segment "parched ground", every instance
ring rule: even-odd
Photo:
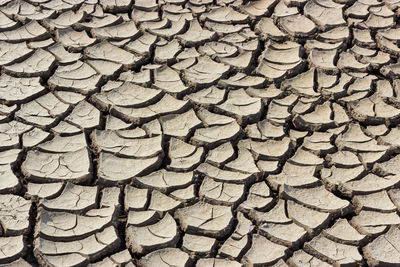
[[[279,267],[374,266],[400,266],[400,33],[400,0],[33,0],[0,0],[0,266],[131,266],[172,267],[189,266],[208,267],[271,266]]]

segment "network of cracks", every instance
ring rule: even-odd
[[[343,266],[400,266],[400,61],[400,0],[45,0],[0,0],[0,266],[168,266],[231,267],[247,266],[304,267]]]

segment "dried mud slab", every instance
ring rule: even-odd
[[[84,62],[78,60],[75,63],[63,66],[63,65],[58,66],[56,70],[53,75],[49,78],[48,83],[51,88],[69,91],[73,91],[84,94],[87,94],[94,91],[97,87],[99,83],[101,77],[91,66]]]
[[[139,30],[136,27],[135,23],[132,21],[127,21],[129,22],[124,22],[120,24],[98,28],[94,28],[90,31],[93,37],[97,39],[103,40],[107,39],[116,40],[120,40],[134,38],[140,34]]]
[[[156,189],[162,192],[167,192],[172,191],[178,189],[183,189],[187,186],[190,185],[193,180],[194,176],[194,172],[184,172],[180,173],[180,172],[169,171],[162,169],[163,170],[156,171],[144,176],[136,177],[137,183],[145,187],[152,189]]]
[[[1,209],[0,218],[2,226],[2,235],[7,236],[15,236],[24,234],[28,232],[29,224],[29,219],[31,208],[31,202],[19,196],[10,194],[0,195],[0,201]],[[20,238],[14,239],[10,238],[9,242],[18,244],[18,246],[21,246],[22,236],[18,237]],[[7,244],[7,238],[1,241],[5,243],[3,246]],[[22,250],[22,248],[19,249]]]
[[[114,210],[110,208],[106,208],[104,209],[92,210],[85,215],[79,215],[63,212],[49,212],[44,210],[40,212],[40,220],[38,221],[38,225],[36,229],[37,234],[47,239],[56,241],[77,240],[81,239],[101,230],[103,228],[113,223]]]
[[[239,89],[229,93],[225,102],[217,106],[218,109],[225,113],[229,115],[234,116],[239,123],[253,122],[257,121],[260,116],[262,105],[261,100],[256,98],[250,97],[243,89]]]
[[[197,19],[191,21],[188,29],[184,34],[178,35],[177,34],[177,38],[181,40],[184,45],[188,46],[192,46],[212,40],[216,35],[216,33],[211,31],[202,29]]]
[[[101,118],[101,116],[100,111],[88,102],[84,100],[84,101],[79,102],[74,108],[70,114],[64,120],[74,125],[79,128],[84,129],[91,129],[99,126]]]
[[[346,22],[343,17],[343,11],[344,5],[339,3],[335,3],[334,1],[309,1],[304,7],[304,11],[305,15],[311,18],[320,28],[324,30],[330,28],[346,25]]]
[[[288,263],[293,265],[296,266],[301,266],[306,265],[315,266],[328,267],[332,266],[331,264],[321,261],[320,259],[309,254],[302,250],[297,250],[289,260],[288,258]]]
[[[201,173],[217,181],[221,181],[223,182],[225,181],[235,183],[246,183],[252,181],[250,180],[254,180],[254,176],[250,173],[244,173],[226,170],[221,169],[207,163],[203,163],[198,166],[196,170],[200,173]]]
[[[362,257],[358,251],[356,246],[352,246],[334,242],[322,236],[318,236],[309,242],[305,243],[305,250],[309,253],[325,260],[332,264],[340,265],[341,264],[360,264],[362,260]]]
[[[201,105],[206,107],[210,105],[217,104],[221,103],[224,99],[225,91],[213,86],[210,87],[206,88],[198,91],[198,92],[193,93],[186,96],[189,100],[195,104]]]
[[[255,233],[252,237],[252,243],[250,248],[247,253],[243,257],[241,262],[249,266],[260,265],[264,264],[264,265],[268,264],[270,265],[277,262],[280,259],[284,257],[288,249],[285,247],[274,243],[270,241],[266,238]],[[271,252],[267,254],[262,252],[267,250]]]
[[[140,265],[138,266],[188,266],[190,261],[189,256],[188,254],[177,248],[164,248],[150,253],[141,259],[139,263]]]
[[[170,114],[175,113],[180,113],[188,108],[188,101],[180,100],[173,97],[166,93],[159,101],[153,104],[143,107],[139,108],[121,107],[116,107],[112,108],[112,111],[116,116],[128,121],[137,122],[147,122],[158,117],[158,116]]]
[[[132,67],[136,65],[141,59],[141,57],[135,55],[114,45],[113,45],[106,41],[96,44],[85,49],[85,54],[88,58],[93,59],[101,59],[115,63],[121,64],[127,67]]]
[[[40,127],[50,127],[54,125],[58,121],[58,117],[65,116],[70,108],[68,104],[66,104],[61,101],[52,93],[47,94],[39,97],[29,102],[22,104],[20,110],[15,113],[16,117],[20,118],[27,123]]]
[[[322,234],[331,240],[340,243],[351,245],[358,245],[362,244],[366,242],[366,236],[361,234],[349,224],[349,222],[345,219],[338,219],[333,226],[325,230],[323,230]]]
[[[19,29],[5,31],[1,32],[0,36],[0,40],[3,41],[15,42],[28,41],[42,40],[48,37],[49,35],[45,28],[40,25],[36,20],[32,20],[32,21],[18,28]]]
[[[283,196],[307,207],[318,210],[324,212],[338,213],[345,214],[347,213],[351,206],[351,205],[348,201],[338,198],[334,195],[328,191],[322,186],[311,188],[295,188],[288,186],[284,186],[282,192]],[[326,203],[322,202],[326,201]]]
[[[218,204],[231,205],[235,205],[240,201],[243,196],[244,187],[243,185],[226,183],[222,182],[214,181],[213,179],[206,177],[203,181],[199,189],[199,193],[200,197],[206,199],[211,202]]]
[[[197,145],[214,146],[224,142],[230,140],[234,139],[241,134],[241,128],[235,121],[228,124],[221,126],[213,126],[205,128],[200,128],[195,131],[191,141]]]
[[[1,251],[0,262],[5,266],[32,266],[27,263],[21,258],[25,253],[26,249],[22,235],[18,236],[2,237],[0,237],[0,243]]]
[[[368,263],[372,265],[394,265],[398,264],[400,260],[398,250],[398,245],[397,241],[399,237],[399,230],[397,226],[392,226],[387,233],[384,234],[375,239],[374,241],[363,248],[363,252],[364,252],[367,258]]]
[[[69,261],[74,256],[79,258],[82,262],[86,261],[85,257],[89,258],[89,260],[94,261],[114,250],[119,246],[120,240],[115,231],[114,227],[108,227],[102,231],[83,239],[76,241],[59,242],[47,240],[40,237],[35,240],[35,254],[42,259],[43,263],[61,260],[56,258],[61,254],[62,256],[67,258],[61,261]]]
[[[5,156],[6,158],[5,160],[3,159],[0,166],[0,192],[3,193],[15,193],[20,187],[20,182],[18,178],[14,173],[11,166],[15,164],[14,160],[17,160],[18,155],[20,151],[16,149],[13,150],[9,150],[1,153],[2,155],[0,156]]]
[[[198,118],[192,108],[190,110],[184,113],[180,114],[172,114],[161,117],[160,121],[163,132],[166,136],[172,136],[178,138],[184,138],[189,135],[189,133],[193,132],[195,128],[197,128],[202,125],[201,121]]]
[[[56,31],[56,36],[59,42],[65,47],[71,49],[77,50],[81,50],[86,47],[93,44],[96,40],[95,38],[90,38],[87,33],[86,31],[76,31],[72,29],[66,28],[68,29],[61,29]]]
[[[183,243],[183,249],[191,253],[192,254],[205,255],[210,254],[210,252],[214,249],[216,242],[216,240],[212,238],[194,235],[187,234],[184,236]]]
[[[146,106],[150,103],[154,102],[161,97],[161,91],[143,87],[130,82],[109,82],[103,86],[101,92],[93,95],[94,101],[100,106],[104,109],[108,109],[113,106],[126,107],[141,107]]]
[[[295,187],[304,187],[317,185],[320,183],[315,174],[317,169],[316,166],[302,166],[296,165],[292,163],[286,162],[282,169],[281,173],[277,174],[272,174],[267,177],[267,180],[271,185],[274,189],[280,188],[278,187],[282,185],[287,185]]]
[[[150,252],[160,248],[172,246],[176,244],[178,237],[178,232],[176,223],[174,219],[168,214],[158,222],[154,224],[142,227],[129,226],[126,230],[127,244],[133,253],[138,253],[142,254]]]
[[[159,166],[161,162],[161,158],[158,156],[146,158],[125,158],[119,157],[107,152],[102,152],[99,156],[99,162],[98,175],[101,182],[106,183],[125,183],[130,181],[134,177],[138,175],[149,173],[154,170]]]
[[[155,78],[154,84],[156,87],[161,89],[168,93],[179,96],[187,92],[189,90],[188,89],[182,81],[179,75],[179,73],[171,68],[167,67],[160,67],[162,68],[157,68],[154,72],[154,80]]]
[[[199,57],[198,62],[194,65],[185,70],[184,71],[184,77],[187,82],[192,85],[196,87],[198,86],[202,87],[211,85],[215,83],[219,79],[223,77],[229,70],[229,66],[224,65],[226,64],[217,63],[206,57]]]
[[[259,64],[255,71],[259,74],[265,76],[268,80],[275,81],[275,80],[280,81],[285,77],[292,76],[299,73],[304,67],[304,63],[301,58],[302,52],[301,46],[294,42],[288,41],[284,43],[269,42],[265,45],[265,49],[258,60]]]
[[[209,204],[205,202],[199,202],[189,207],[178,209],[176,212],[176,217],[178,218],[182,230],[189,233],[200,233],[212,237],[222,237],[227,234],[230,230],[232,226],[232,219],[233,219],[231,210],[229,207]]]
[[[370,236],[376,236],[384,232],[392,225],[398,224],[399,216],[394,212],[387,212],[385,213],[373,211],[361,211],[358,215],[353,218],[351,222],[358,231],[363,234]]]
[[[201,147],[197,148],[197,147],[184,142],[180,140],[175,138],[171,138],[169,148],[169,157],[171,161],[167,168],[177,171],[189,171],[195,169],[201,162],[205,150]]]
[[[21,167],[22,170],[30,181],[43,182],[45,183],[63,181],[71,181],[79,183],[89,180],[91,177],[92,164],[89,152],[87,148],[83,148],[76,151],[56,154],[57,153],[51,153],[36,151],[30,151]]]
[[[140,135],[136,136],[133,130],[119,130],[121,131],[105,130],[106,131],[95,130],[92,134],[92,139],[97,151],[99,152],[103,151],[112,153],[119,156],[138,158],[147,158],[156,156],[163,153],[162,146],[162,137],[161,135],[148,138]]]
[[[6,65],[15,63],[20,60],[25,58],[32,54],[33,50],[28,47],[26,43],[27,42],[17,43],[15,44],[2,41],[1,42],[2,49],[1,54],[2,58],[0,62],[1,62],[1,65]]]
[[[55,57],[50,53],[42,49],[38,49],[29,57],[25,60],[21,62],[12,64],[4,67],[5,72],[15,76],[24,77],[44,76],[48,76],[55,63]]]
[[[89,186],[82,186],[67,182],[61,193],[54,198],[44,199],[39,203],[45,209],[51,211],[65,211],[73,213],[79,213],[87,211],[92,208],[96,207],[96,203],[98,192],[99,191],[97,187]]]
[[[22,78],[18,78],[10,76],[6,74],[0,75],[0,81],[2,85],[0,88],[1,96],[1,100],[8,104],[15,104],[24,102],[34,98],[39,95],[45,92],[45,88],[40,84],[40,77]]]
[[[14,148],[18,148],[20,145],[20,138],[19,138],[23,133],[28,132],[28,131],[33,129],[33,127],[29,125],[14,120],[9,122],[0,124],[0,140],[2,140],[2,142],[0,146],[2,150],[5,150]]]

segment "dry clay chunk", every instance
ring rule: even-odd
[[[180,114],[172,114],[161,117],[160,120],[164,135],[173,136],[179,138],[184,138],[197,127],[201,126],[201,122],[196,115],[192,108],[190,110],[184,113]]]
[[[366,236],[359,233],[352,227],[346,219],[338,219],[335,224],[331,227],[327,229],[323,230],[322,235],[323,235],[332,240],[336,242],[345,244],[354,245],[358,245],[366,240]]]
[[[128,226],[126,230],[127,244],[133,253],[145,254],[158,249],[165,247],[174,246],[178,240],[179,237],[176,223],[172,216],[167,213],[160,221],[154,224],[142,227],[138,226]]]
[[[80,240],[74,241],[52,241],[39,237],[35,239],[34,244],[35,245],[34,254],[45,261],[50,262],[57,259],[52,258],[54,257],[61,257],[75,254],[76,253],[82,257],[85,257],[92,261],[98,260],[108,254],[116,251],[120,244],[120,239],[117,235],[115,228],[111,226],[101,231]]]
[[[70,114],[65,120],[70,123],[82,129],[90,129],[99,126],[101,117],[100,111],[92,105],[86,101],[82,101],[78,103]]]
[[[9,164],[3,164],[5,165],[0,165],[0,193],[13,193],[19,189],[20,183],[17,177],[12,170],[12,166]]]
[[[45,198],[53,198],[57,196],[61,191],[63,189],[63,185],[62,181],[57,183],[40,184],[36,183],[28,183],[27,186],[27,190],[26,195],[32,198],[44,199]]]
[[[84,238],[92,234],[97,232],[113,223],[114,208],[106,208],[102,209],[94,209],[89,211],[84,215],[80,215],[63,212],[49,212],[45,210],[40,210],[40,218],[36,230],[39,235],[47,239],[56,241],[77,240]]]
[[[76,31],[70,28],[66,28],[68,29],[60,29],[56,31],[56,36],[59,42],[63,44],[63,46],[67,47],[68,48],[72,48],[78,50],[80,50],[88,46],[93,44],[96,40],[95,38],[90,38],[87,33],[86,31]]]
[[[3,231],[5,235],[18,235],[23,234],[27,232],[29,227],[29,218],[31,207],[31,202],[17,195],[6,194],[4,195],[0,195],[0,219]]]
[[[189,90],[188,89],[184,84],[181,79],[178,72],[169,67],[165,66],[158,68],[154,71],[154,86],[174,95],[182,95],[182,94],[187,92]]]
[[[178,207],[181,206],[181,202],[172,198],[156,190],[153,190],[151,196],[151,200],[149,206],[149,210],[154,210],[160,212],[170,212],[174,210]]]
[[[100,59],[117,63],[122,64],[127,67],[132,67],[136,65],[141,59],[141,57],[135,55],[129,52],[111,44],[105,41],[92,46],[85,49],[85,54],[91,59]]]
[[[252,243],[250,248],[246,254],[242,257],[242,262],[248,266],[255,266],[270,265],[276,262],[285,256],[288,250],[289,249],[281,245],[276,244],[270,241],[266,238],[258,234],[254,234],[252,238]],[[268,253],[265,252],[268,251]]]
[[[21,109],[16,112],[16,116],[20,118],[28,123],[36,125],[40,127],[47,127],[52,125],[57,121],[59,116],[65,115],[69,111],[69,106],[61,101],[54,95],[51,93],[49,93],[29,102],[25,103],[21,105]]]
[[[202,258],[197,261],[196,267],[240,267],[243,265],[239,263],[239,262],[231,260],[219,258]]]
[[[197,147],[184,142],[178,139],[171,138],[170,142],[169,151],[169,157],[171,161],[168,167],[174,170],[181,171],[188,171],[194,169],[199,163],[200,165],[203,155],[204,149],[201,147]]]
[[[214,248],[216,244],[216,240],[212,238],[196,235],[185,234],[183,238],[183,242],[182,246],[184,250],[191,252],[192,254],[196,254],[205,255],[210,254]]]
[[[148,158],[121,158],[109,153],[101,152],[99,158],[99,163],[98,176],[101,182],[108,183],[123,183],[127,182],[134,177],[138,175],[144,175],[154,170],[158,167],[161,162],[161,157],[157,156]]]
[[[143,186],[160,190],[162,192],[164,192],[176,189],[183,188],[189,185],[192,181],[194,177],[194,172],[182,172],[184,173],[178,172],[167,171],[163,169],[151,173],[146,176],[136,177],[136,181]]]
[[[140,86],[130,82],[118,82],[110,81],[104,85],[100,93],[96,93],[93,97],[96,102],[104,109],[106,109],[112,106],[129,107],[141,107],[146,106],[152,102],[158,100],[161,96],[162,91],[153,89]]]
[[[81,182],[89,180],[91,176],[92,165],[89,152],[87,148],[83,148],[74,152],[60,153],[50,153],[38,151],[29,151],[27,156],[21,167],[23,173],[27,176],[29,180],[48,183],[50,182],[65,181]]]
[[[400,229],[396,226],[392,226],[389,231],[382,235],[377,238],[365,247],[363,249],[364,254],[367,258],[367,262],[372,266],[385,266],[383,265],[391,266],[395,266],[400,264]]]
[[[133,21],[129,21],[116,25],[99,28],[96,28],[91,30],[92,35],[98,39],[103,40],[107,39],[122,40],[128,38],[135,38],[139,33],[134,22]]]
[[[58,153],[67,152],[71,152],[79,150],[85,147],[87,147],[85,135],[83,133],[81,134],[69,136],[63,136],[57,135],[52,139],[46,142],[39,144],[38,147],[41,150],[47,152],[53,152]]]
[[[96,129],[92,134],[92,139],[97,151],[102,151],[109,152],[127,157],[142,158],[147,158],[156,156],[163,153],[162,146],[162,135],[148,138],[140,136],[132,138],[128,138],[131,136],[124,136],[124,133],[129,134],[130,130],[122,131],[104,130],[104,131]]]
[[[18,76],[28,77],[35,76],[48,76],[55,63],[55,57],[50,53],[42,49],[38,49],[30,57],[23,61],[19,63],[15,63],[11,65],[5,66],[4,69],[7,73]]]
[[[49,35],[45,28],[40,25],[37,21],[34,20],[30,22],[21,27],[20,27],[16,30],[5,31],[0,33],[0,40],[5,41],[15,42],[28,41],[40,40],[44,39],[49,36]]]
[[[203,181],[199,189],[199,197],[203,197],[211,202],[218,204],[227,205],[231,205],[236,203],[241,200],[244,192],[244,184],[232,184],[228,183],[218,182],[210,178],[206,177]]]
[[[126,121],[139,122],[147,122],[151,120],[160,115],[164,115],[172,113],[179,113],[188,108],[189,102],[187,101],[179,100],[168,94],[165,94],[159,101],[153,104],[149,105],[145,107],[138,108],[124,107],[120,107],[116,106],[111,109],[111,112],[114,112],[116,116],[121,118]]]
[[[152,252],[141,258],[139,262],[139,266],[147,267],[156,266],[164,267],[175,266],[189,266],[189,255],[177,248],[164,248]]]
[[[194,136],[190,139],[194,144],[203,146],[215,146],[229,140],[230,141],[236,139],[242,132],[240,127],[235,120],[228,124],[220,126],[220,125],[204,128],[200,128],[194,131]]]
[[[227,100],[223,103],[217,106],[217,108],[226,113],[230,115],[235,117],[239,123],[244,123],[249,121],[252,122],[259,120],[261,113],[262,108],[262,104],[261,99],[251,97],[242,89],[231,91],[230,90]]]
[[[355,246],[346,245],[332,241],[320,235],[304,245],[305,250],[312,255],[315,255],[322,259],[338,266],[343,265],[353,265],[360,264],[362,260],[362,257],[358,251],[357,247]]]
[[[197,167],[197,171],[217,181],[225,182],[240,183],[245,183],[249,181],[250,180],[252,180],[253,176],[252,174],[236,172],[227,170],[220,169],[210,164],[206,163],[202,163]]]
[[[84,62],[78,60],[75,63],[67,65],[59,65],[53,75],[49,78],[48,82],[49,86],[53,88],[57,88],[65,90],[78,92],[84,94],[86,94],[95,90],[102,76],[96,72],[91,66]]]
[[[18,235],[20,236],[0,237],[0,264],[2,264],[2,266],[13,266],[17,267],[18,266],[27,267],[32,266],[27,263],[21,258],[24,254],[26,249],[23,235]],[[20,258],[19,260],[16,259]]]
[[[33,127],[17,121],[13,119],[13,121],[6,123],[4,123],[0,124],[0,139],[1,141],[0,146],[2,150],[7,149],[13,148],[17,148],[19,145],[19,136],[24,133],[27,132],[33,128]]]
[[[328,263],[322,261],[316,257],[313,256],[307,253],[302,250],[297,250],[299,251],[294,252],[293,256],[287,262],[294,266],[301,266],[318,267],[331,267],[332,265]]]
[[[0,75],[0,98],[8,104],[20,103],[25,102],[28,100],[45,91],[45,89],[40,83],[40,77],[24,78],[18,78],[10,76],[6,74]]]
[[[75,213],[81,213],[89,210],[95,207],[98,193],[98,188],[95,186],[82,186],[67,182],[66,185],[60,195],[55,198],[51,199],[43,199],[40,203],[41,206],[47,210],[52,211],[63,211]]]
[[[312,188],[296,188],[289,186],[285,185],[283,186],[282,195],[287,198],[291,199],[310,208],[325,212],[345,214],[348,212],[351,207],[351,205],[347,200],[343,200],[337,197],[333,194],[327,190],[326,190],[324,186],[320,186]]]
[[[6,65],[14,62],[21,59],[22,58],[24,58],[33,52],[33,50],[27,47],[26,43],[25,42],[13,44],[14,43],[9,43],[2,41],[0,41],[0,46],[1,44],[2,49],[0,52],[1,57],[0,61],[0,65]]]
[[[230,230],[232,226],[233,221],[233,217],[232,212],[230,207],[214,205],[209,204],[205,202],[199,202],[194,205],[179,209],[176,211],[176,215],[180,223],[181,227],[185,232],[194,234],[199,233],[212,237],[222,237],[226,235]]]
[[[210,58],[206,57],[199,57],[198,62],[194,65],[189,68],[184,70],[184,77],[187,81],[187,82],[196,86],[204,86],[211,85],[224,76],[229,70],[229,66],[219,63],[214,62]]]

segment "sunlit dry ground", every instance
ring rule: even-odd
[[[330,266],[400,266],[400,154],[400,79],[400,30],[399,26],[400,0],[235,0],[0,0],[0,223],[0,265],[5,266],[195,266],[204,267],[279,266],[319,267]]]

